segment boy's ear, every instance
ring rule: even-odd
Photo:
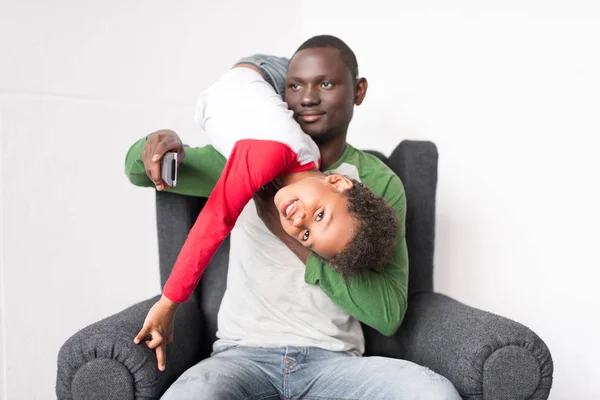
[[[342,175],[338,174],[332,174],[325,177],[325,181],[333,186],[339,191],[342,192],[351,189],[354,185],[352,181],[346,177]]]

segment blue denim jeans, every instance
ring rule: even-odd
[[[202,399],[211,400],[222,400],[311,399],[316,400],[345,399],[460,400],[459,395],[450,381],[428,369],[408,361],[381,357],[361,357],[316,348],[296,347],[270,348],[255,348],[236,347],[218,351],[185,372],[169,389],[161,399],[168,400]]]

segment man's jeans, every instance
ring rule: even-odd
[[[316,400],[347,399],[456,400],[460,400],[460,396],[448,380],[428,369],[407,361],[380,357],[361,357],[314,348],[297,347],[263,348],[234,347],[215,352],[212,356],[189,369],[171,386],[161,399],[174,400],[199,399],[220,400],[312,399]]]

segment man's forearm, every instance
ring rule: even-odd
[[[186,155],[178,170],[178,179],[177,186],[168,189],[168,192],[199,197],[208,197],[215,185],[225,164],[226,159],[210,145],[198,148],[194,148],[186,147]],[[142,151],[146,140],[143,138],[133,144],[130,148],[126,156],[125,165],[125,172],[131,183],[137,186],[148,187],[154,187],[153,183],[147,175],[142,158]]]
[[[374,328],[384,335],[392,335],[396,332],[403,320],[407,309],[408,271],[408,253],[406,241],[404,224],[406,213],[406,202],[404,190],[400,181],[397,177],[389,182],[383,196],[396,211],[400,222],[397,244],[394,249],[392,257],[381,272],[373,271],[354,277],[348,281],[344,280],[341,274],[317,257],[310,254],[306,263],[305,282],[309,284],[317,284],[339,307],[362,322]]]

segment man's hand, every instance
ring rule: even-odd
[[[146,173],[155,185],[158,191],[168,189],[168,185],[161,179],[161,160],[164,154],[168,152],[173,151],[178,153],[178,168],[185,155],[184,146],[177,133],[171,130],[160,130],[147,135],[147,140],[142,151],[142,158]]]
[[[145,343],[148,348],[155,350],[157,359],[158,367],[159,371],[164,371],[166,367],[166,346],[174,341],[174,318],[178,304],[171,301],[163,295],[158,302],[154,304],[148,313],[142,328],[133,340],[135,344]]]
[[[274,197],[277,190],[273,184],[269,183],[261,190],[253,195],[257,212],[258,215],[270,231],[285,244],[288,248],[294,252],[304,264],[307,260],[310,253],[310,250],[303,246],[296,240],[286,233],[281,224],[280,216],[276,206],[274,203]]]

